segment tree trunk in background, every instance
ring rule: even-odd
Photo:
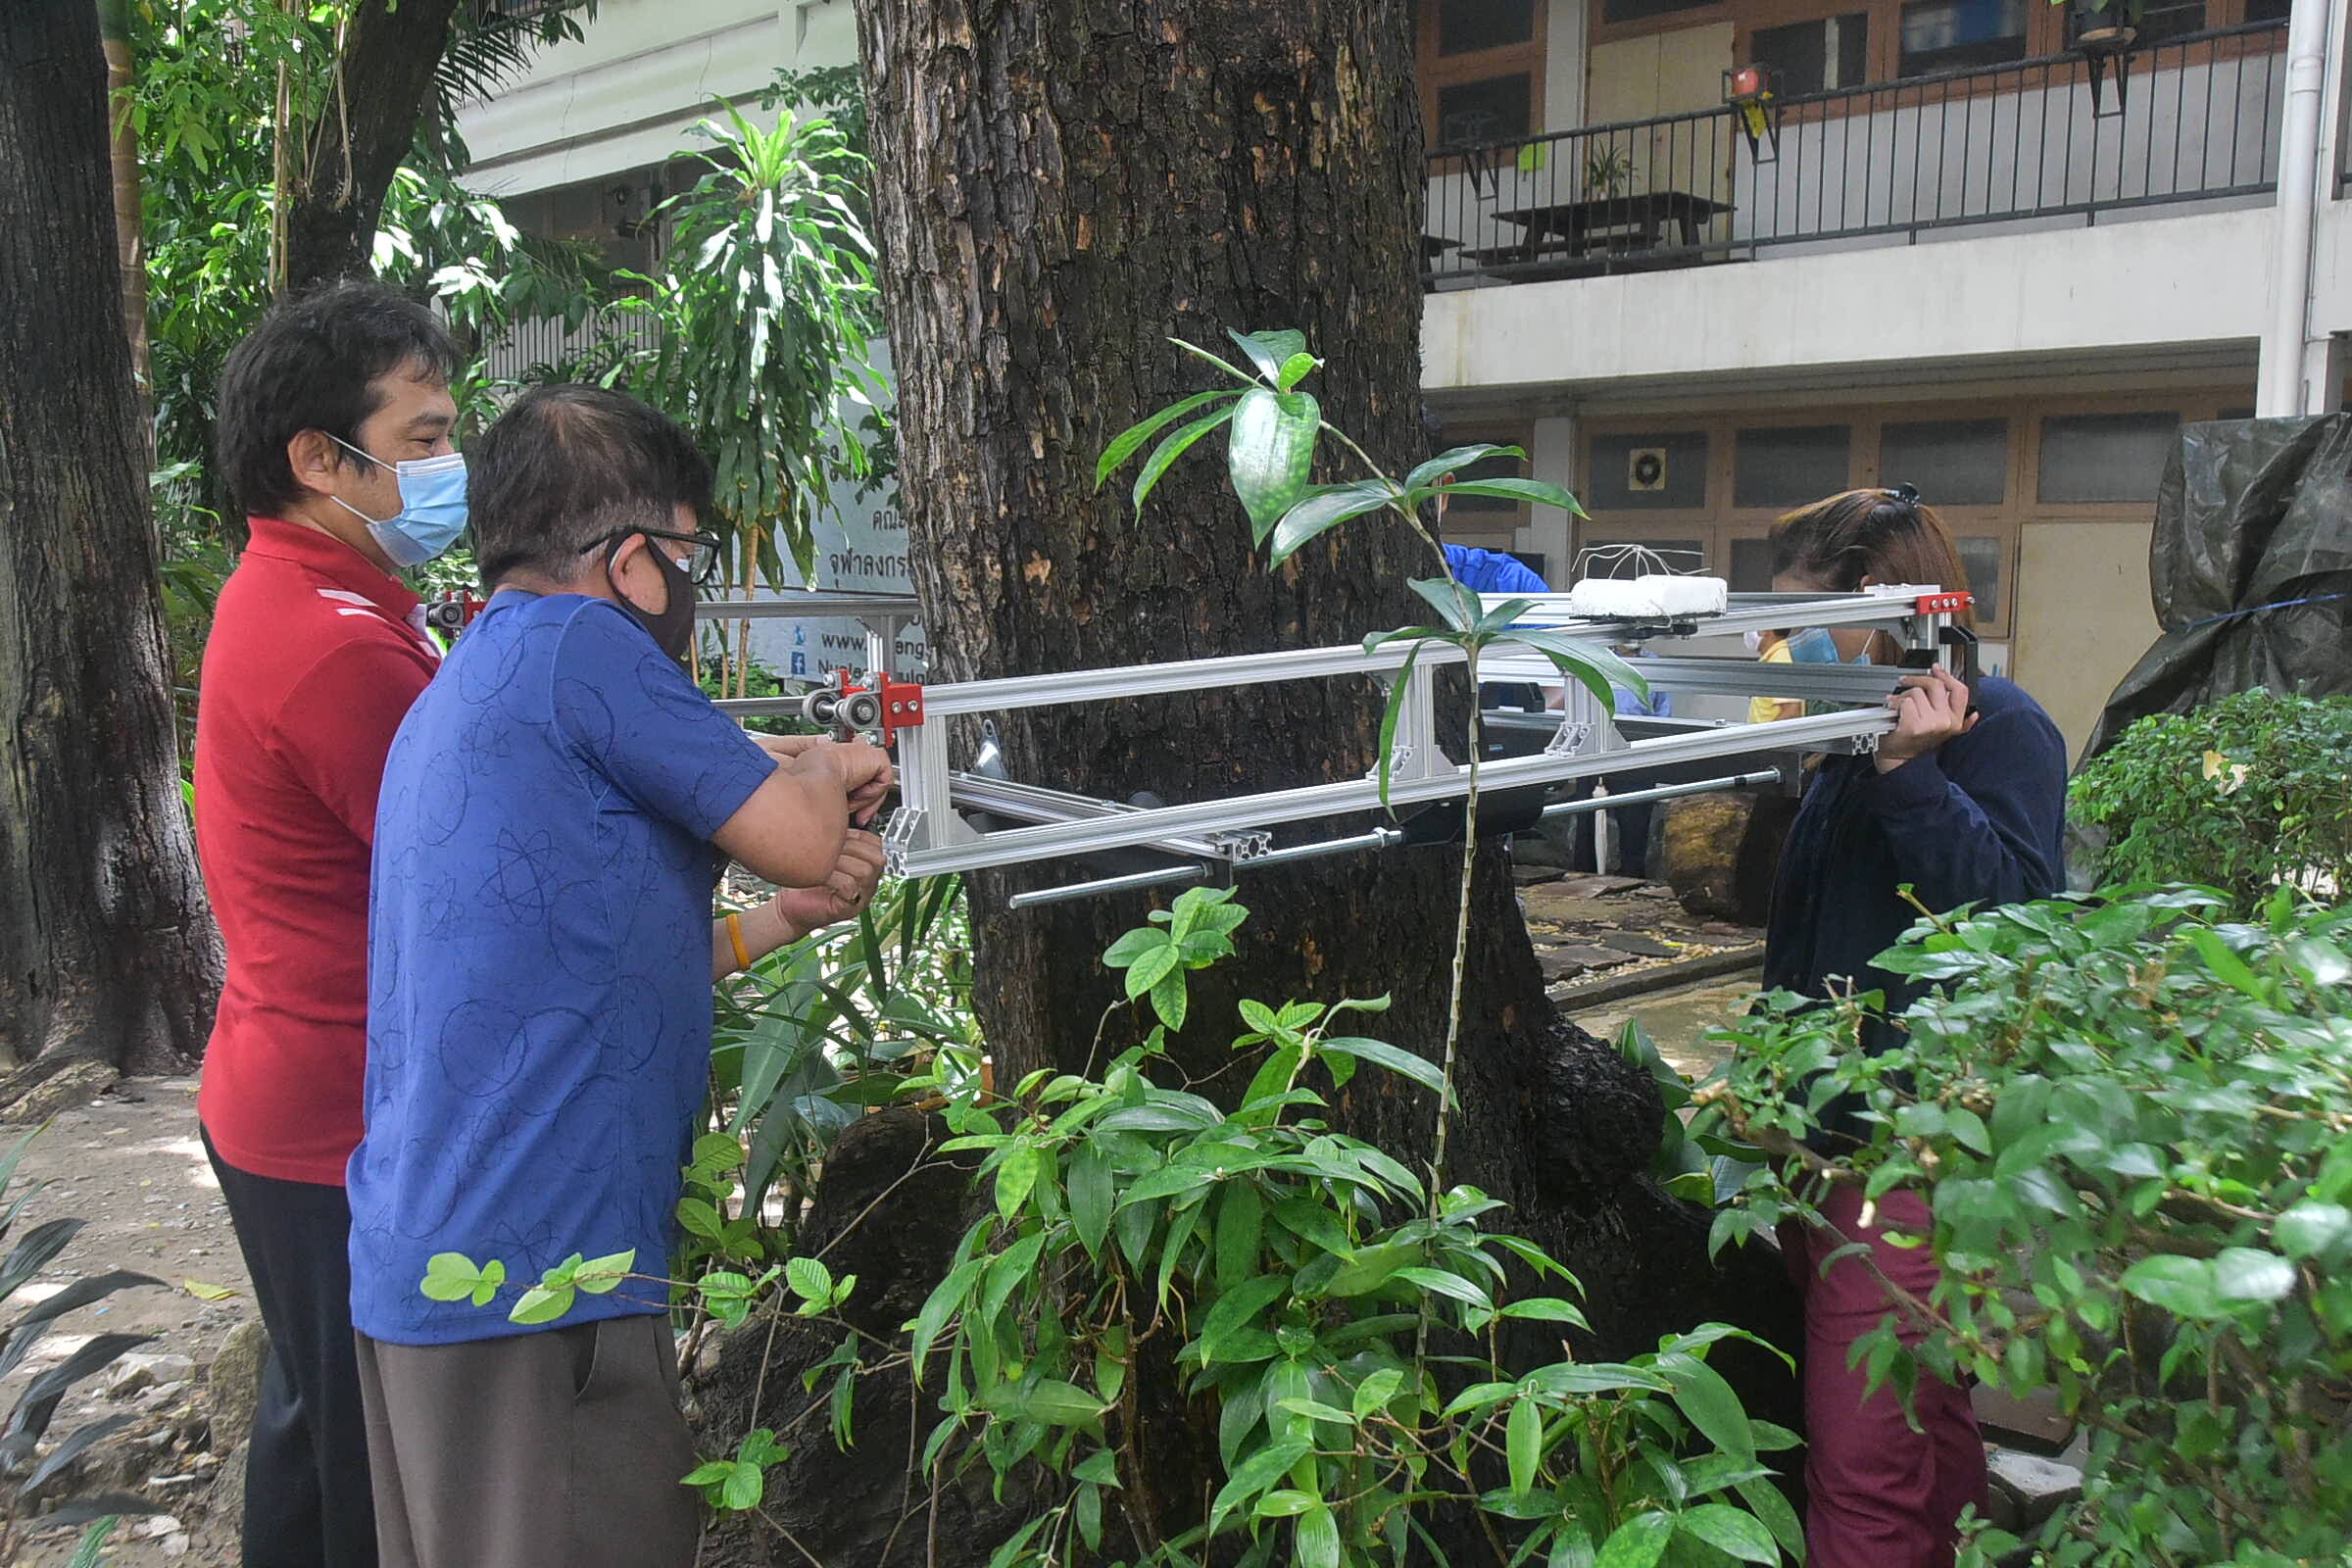
[[[1235,357],[1224,331],[1297,326],[1330,365],[1307,382],[1333,422],[1397,469],[1421,458],[1418,249],[1422,160],[1405,0],[864,0],[859,9],[900,425],[902,498],[937,681],[956,681],[1344,643],[1423,617],[1405,581],[1437,574],[1424,545],[1390,525],[1340,528],[1269,575],[1223,477],[1219,437],[1178,465],[1137,521],[1119,480],[1096,493],[1096,457],[1129,422],[1217,379],[1169,335]],[[1499,855],[1479,871],[1450,1182],[1475,1184],[1511,1204],[1509,1222],[1569,1261],[1585,1283],[1598,1350],[1630,1353],[1706,1318],[1736,1318],[1788,1343],[1793,1319],[1776,1259],[1758,1253],[1708,1266],[1703,1213],[1670,1201],[1647,1177],[1662,1113],[1647,1076],[1553,1013]],[[1196,1086],[1230,1102],[1248,1080],[1230,1052],[1235,999],[1395,997],[1372,1031],[1434,1059],[1442,1054],[1458,869],[1453,849],[1340,858],[1245,878],[1239,956],[1196,980],[1192,1025],[1171,1048]],[[1373,681],[1301,682],[1003,715],[1002,742],[1012,778],[1117,799],[1148,790],[1173,803],[1362,776],[1373,763],[1380,704]],[[1140,895],[1008,911],[1010,891],[1088,874],[1064,864],[972,878],[979,1011],[1005,1086],[1037,1066],[1082,1071],[1118,980],[1098,956],[1148,909]],[[1338,1101],[1337,1123],[1415,1163],[1430,1152],[1434,1096],[1369,1071]],[[859,1453],[896,1453],[906,1411],[905,1385],[860,1396]],[[1173,1496],[1199,1495],[1206,1459],[1180,1416],[1153,1443]],[[846,1555],[802,1537],[822,1560],[866,1561],[882,1532],[842,1523]],[[994,1542],[954,1541],[950,1562],[983,1561]],[[1113,1018],[1101,1055],[1131,1043],[1135,1026]],[[1789,1417],[1777,1394],[1758,1413]]]
[[[129,102],[136,80],[136,64],[132,49],[127,0],[99,0],[98,8],[107,72],[112,181],[117,258],[121,279],[123,330],[130,350],[134,380],[143,413],[151,406],[152,393],[146,321],[147,288],[142,228],[142,188],[137,132]]]
[[[283,191],[285,233],[285,289],[298,292],[320,282],[369,273],[373,237],[386,189],[412,147],[434,91],[435,74],[462,0],[361,0],[341,33],[335,86],[310,132],[302,167],[291,171]]]
[[[107,69],[91,0],[18,0],[0,8],[0,296],[26,329],[0,358],[0,1061],[94,1056],[129,1070],[183,1070],[201,1055],[220,976],[220,948],[204,903],[182,803],[145,468],[147,445],[124,334],[108,165]]]

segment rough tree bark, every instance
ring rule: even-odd
[[[287,181],[285,287],[294,293],[323,281],[369,273],[374,232],[390,180],[413,147],[462,0],[362,0],[341,31],[333,80],[323,109],[308,132],[306,154]]]
[[[1095,492],[1096,458],[1129,422],[1208,384],[1215,372],[1166,343],[1171,334],[1233,356],[1223,331],[1297,326],[1329,366],[1309,382],[1333,422],[1397,469],[1421,458],[1418,249],[1422,158],[1404,0],[863,0],[860,10],[890,335],[899,383],[901,488],[937,680],[963,680],[1340,643],[1423,618],[1406,579],[1437,574],[1426,548],[1396,527],[1342,528],[1269,575],[1208,443],[1170,473],[1137,521],[1120,482]],[[1707,1264],[1704,1215],[1669,1200],[1646,1176],[1662,1114],[1647,1077],[1552,1011],[1500,857],[1487,854],[1479,877],[1449,1183],[1470,1182],[1511,1204],[1510,1223],[1567,1260],[1587,1287],[1595,1349],[1630,1352],[1710,1317],[1743,1321],[1788,1343],[1786,1284],[1764,1255]],[[1248,877],[1239,954],[1198,986],[1176,1063],[1211,1096],[1239,1094],[1248,1073],[1232,1071],[1233,1000],[1394,996],[1375,1032],[1435,1059],[1443,1043],[1459,862],[1452,849],[1329,860]],[[1361,776],[1373,762],[1379,702],[1370,680],[1306,682],[1004,715],[1000,730],[1011,777],[1113,798],[1149,790],[1171,802]],[[1009,891],[1083,874],[1063,865],[974,878],[977,1004],[1003,1085],[1039,1066],[1081,1069],[1117,982],[1097,956],[1146,914],[1139,895],[1008,911]],[[1360,1075],[1334,1119],[1411,1162],[1430,1152],[1434,1098],[1385,1074]],[[1180,1417],[1152,1448],[1176,1496],[1196,1494],[1200,1461]],[[883,1531],[840,1508],[838,1543],[806,1542],[825,1561],[869,1561]],[[905,1439],[860,1415],[860,1454],[894,1453]]]
[[[205,906],[181,800],[154,538],[146,491],[144,431],[123,330],[110,191],[106,67],[90,0],[28,0],[0,7],[0,296],[20,322],[41,322],[0,357],[0,1063],[94,1056],[129,1070],[184,1069],[201,1054],[220,975],[220,945]]]

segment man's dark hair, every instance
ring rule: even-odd
[[[278,304],[229,356],[219,386],[215,460],[233,506],[248,514],[277,515],[303,492],[288,464],[287,445],[300,432],[313,428],[358,447],[358,427],[383,404],[378,379],[407,368],[446,383],[461,367],[461,354],[447,330],[429,309],[373,280],[350,280],[329,284]],[[361,461],[336,446],[337,464]]]
[[[525,393],[468,448],[469,512],[481,580],[490,585],[515,570],[531,569],[567,582],[587,564],[582,559],[599,541],[626,528],[673,529],[675,509],[683,503],[700,524],[712,509],[712,466],[673,419],[625,394],[586,384],[539,386]]]

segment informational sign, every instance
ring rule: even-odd
[[[807,588],[825,591],[911,595],[906,527],[898,506],[894,481],[860,496],[850,483],[837,487],[833,514],[818,520],[814,528],[817,560]],[[838,668],[865,674],[867,641],[865,628],[855,618],[753,620],[750,643],[755,659],[780,678],[828,681]],[[927,646],[921,626],[904,627],[888,674],[921,679],[927,666]],[[870,362],[887,383],[891,370],[887,344],[877,340],[869,348]],[[713,624],[726,625],[723,612],[712,606],[705,615]],[[863,410],[845,405],[844,420],[854,426]]]

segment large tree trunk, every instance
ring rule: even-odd
[[[1119,484],[1095,492],[1096,456],[1132,420],[1214,380],[1170,335],[1226,351],[1225,329],[1298,327],[1330,365],[1309,382],[1331,420],[1397,469],[1422,457],[1418,353],[1421,158],[1404,0],[865,0],[860,15],[900,426],[902,494],[937,680],[962,680],[1332,644],[1420,619],[1406,579],[1437,574],[1425,547],[1393,526],[1342,528],[1269,575],[1208,444],[1168,475],[1137,521]],[[1647,1077],[1553,1013],[1499,855],[1486,855],[1477,879],[1449,1184],[1470,1182],[1511,1204],[1510,1221],[1577,1269],[1601,1352],[1649,1349],[1662,1332],[1727,1316],[1787,1336],[1786,1286],[1765,1256],[1735,1258],[1736,1279],[1706,1263],[1703,1215],[1669,1200],[1647,1177],[1662,1111]],[[1237,1096],[1249,1073],[1232,1071],[1233,999],[1394,997],[1376,1032],[1435,1059],[1443,1050],[1459,862],[1454,850],[1431,849],[1325,861],[1246,878],[1240,954],[1198,984],[1176,1063],[1209,1095]],[[1120,799],[1144,790],[1177,802],[1361,776],[1373,763],[1379,702],[1369,679],[1294,683],[1005,715],[1002,744],[1013,778]],[[1062,865],[974,878],[977,1004],[1004,1084],[1041,1065],[1081,1070],[1117,982],[1098,955],[1147,910],[1138,895],[1008,911],[1011,890],[1084,874]],[[1433,1096],[1369,1072],[1340,1101],[1337,1122],[1414,1163],[1431,1153]],[[1172,1496],[1198,1495],[1201,1465],[1179,1421],[1152,1441]],[[890,1451],[901,1439],[860,1432],[860,1452]],[[1114,1020],[1106,1053],[1132,1040],[1132,1025]]]
[[[306,161],[285,179],[285,287],[297,292],[318,283],[370,272],[373,238],[384,196],[400,164],[407,158],[434,90],[435,74],[462,0],[362,0],[340,33],[334,87],[309,137]]]
[[[124,336],[110,194],[105,61],[91,0],[23,0],[0,7],[0,297],[25,329],[0,359],[0,1061],[94,1056],[134,1071],[184,1068],[201,1054],[221,971],[219,942],[204,904],[181,800],[154,540],[146,490],[146,442]]]

